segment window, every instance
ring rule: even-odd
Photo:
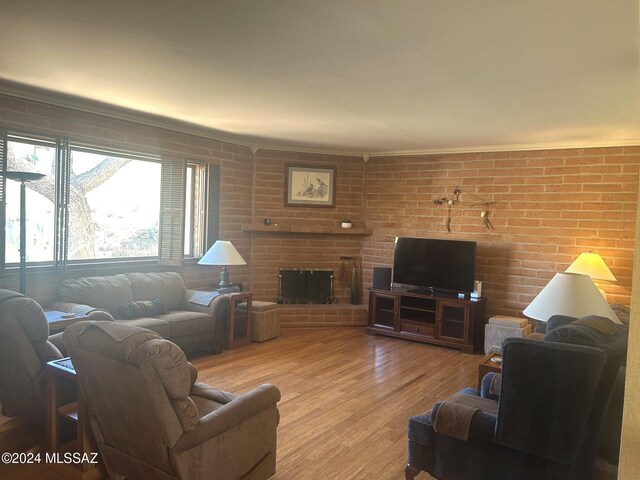
[[[112,152],[101,152],[71,147],[71,170],[69,200],[69,220],[68,257],[69,261],[82,260],[155,257],[158,253],[161,176],[161,165],[159,159],[142,159]]]
[[[7,171],[31,171],[46,174],[42,180],[29,184],[25,194],[26,242],[26,262],[41,262],[52,263],[54,259],[54,247],[55,185],[56,141],[15,136],[7,139]],[[6,180],[5,189],[6,214],[5,227],[5,262],[12,264],[20,262],[20,182]]]
[[[195,184],[196,166],[192,164],[187,164],[185,203],[185,217],[184,240],[184,256],[193,256],[194,249],[193,240],[194,210],[195,206],[194,204],[195,194],[194,190]]]
[[[35,171],[46,174],[42,180],[28,184],[26,197],[27,261],[29,265],[50,265],[63,270],[68,264],[122,261],[154,261],[169,265],[180,265],[184,257],[194,257],[203,254],[204,237],[205,179],[206,168],[204,164],[171,158],[69,144],[68,140],[24,136],[3,133],[0,145],[1,168],[8,170]],[[0,239],[0,262],[13,266],[19,262],[20,226],[20,185],[16,182],[0,179],[0,223],[4,223],[5,233]],[[6,208],[2,210],[2,201],[6,201]]]
[[[206,249],[205,246],[206,241],[216,242],[217,238],[218,209],[215,209],[215,221],[216,227],[215,238],[204,238],[210,235],[205,226],[205,212],[209,209],[211,204],[217,205],[219,200],[219,185],[212,191],[207,191],[207,172],[213,169],[219,170],[219,167],[202,163],[190,162],[187,165],[185,209],[186,215],[185,220],[184,257],[199,257],[203,255]],[[207,197],[211,200],[206,201]]]

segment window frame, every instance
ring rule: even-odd
[[[8,144],[12,142],[44,147],[54,148],[56,177],[54,182],[56,193],[58,189],[57,165],[58,161],[58,146],[60,138],[47,134],[28,132],[17,130],[11,130],[0,127],[0,142],[3,146],[0,150],[0,170],[2,174],[0,179],[2,186],[0,189],[0,224],[3,228],[3,233],[0,243],[0,270],[14,271],[18,271],[20,267],[20,261],[10,262],[6,262],[6,231],[7,223],[6,208],[7,180],[4,175],[8,167],[8,153],[9,149]],[[56,236],[55,231],[57,227],[57,192],[56,197],[52,203],[56,212],[54,220],[54,238],[52,238],[54,245],[53,259],[49,260],[27,261],[26,265],[27,269],[34,270],[50,270],[54,267],[57,254],[55,242]]]
[[[7,169],[8,142],[12,139],[36,145],[43,144],[56,147],[55,185],[56,194],[54,228],[54,261],[27,262],[27,269],[31,271],[50,271],[85,270],[108,265],[113,267],[164,265],[182,266],[185,262],[189,263],[203,254],[205,231],[205,207],[208,203],[206,196],[205,182],[206,162],[171,156],[160,153],[143,152],[139,149],[134,150],[112,147],[106,143],[99,145],[77,142],[71,142],[69,137],[10,129],[0,125],[0,173],[4,173]],[[154,161],[161,164],[161,169],[168,165],[178,172],[182,169],[181,187],[176,190],[175,185],[171,193],[173,206],[179,205],[181,221],[180,248],[179,258],[171,258],[168,264],[162,255],[162,243],[175,243],[176,238],[163,238],[163,233],[160,226],[158,254],[154,256],[106,258],[69,260],[67,256],[68,251],[69,213],[69,186],[71,163],[71,155],[72,151],[78,151],[124,157],[134,160]],[[0,241],[0,271],[13,271],[19,269],[19,263],[6,263],[5,234]],[[6,179],[3,175],[0,179],[0,223],[4,228],[6,224],[6,212],[4,202],[6,191]],[[186,175],[187,167],[193,170],[191,208],[186,212]],[[192,226],[191,244],[187,255],[184,250],[185,223],[184,219],[186,215],[190,215]],[[162,222],[163,192],[159,200],[160,212],[159,224]],[[161,172],[161,184],[164,180]],[[196,186],[200,193],[196,195]],[[165,186],[161,185],[161,191]]]
[[[71,155],[75,152],[117,157],[135,161],[145,161],[157,164],[162,165],[162,157],[157,155],[134,152],[122,149],[99,147],[93,145],[78,143],[71,143],[69,147],[69,161],[71,161]],[[116,257],[104,258],[78,259],[66,259],[66,263],[67,269],[79,265],[83,268],[93,265],[100,265],[104,263],[119,264],[156,264],[159,260],[159,254],[147,256]],[[69,176],[71,173],[71,163],[68,164]],[[159,251],[161,241],[159,237],[158,244]],[[158,202],[159,207],[161,199],[159,197]],[[67,227],[67,236],[68,234],[68,225]]]

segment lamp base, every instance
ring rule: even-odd
[[[221,269],[220,274],[220,281],[218,286],[221,288],[229,287],[230,286],[229,277],[229,272],[228,274],[227,266],[223,266]]]

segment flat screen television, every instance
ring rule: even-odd
[[[476,254],[476,242],[468,241],[397,237],[395,241],[393,277],[393,286],[435,293],[455,293],[470,292],[474,290]]]

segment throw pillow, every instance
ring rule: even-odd
[[[143,301],[134,301],[121,303],[118,310],[119,319],[132,319],[149,316],[154,316],[160,314],[166,313],[166,309],[159,299],[155,298],[155,299]]]

